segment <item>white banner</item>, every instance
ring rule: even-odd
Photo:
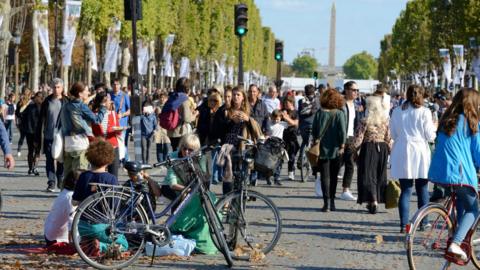
[[[215,61],[216,70],[217,70],[216,74],[216,78],[215,83],[218,85],[222,85],[225,83],[225,79],[227,74],[226,73],[225,63],[223,60],[221,64],[218,63],[218,61]]]
[[[449,85],[452,81],[452,69],[450,56],[449,51],[449,49],[439,49],[440,55],[443,59],[442,64],[445,78],[446,78],[448,83]]]
[[[480,79],[480,57],[478,56],[477,56],[473,59],[472,64],[472,69],[475,74],[475,76],[478,78],[476,79]]]
[[[144,42],[140,39],[137,44],[138,48],[137,56],[138,60],[138,71],[140,75],[146,75],[148,71],[149,54],[148,49],[148,42]]]
[[[117,70],[119,56],[120,50],[120,37],[121,23],[119,20],[113,23],[115,24],[109,28],[108,34],[105,51],[104,68],[104,72],[116,72]]]
[[[96,71],[98,71],[98,64],[97,59],[96,46],[94,38],[93,40],[92,38],[91,43],[92,49],[90,50],[91,68]]]
[[[227,84],[232,85],[234,84],[234,69],[233,65],[229,65],[231,66],[228,66],[227,73]]]
[[[434,68],[432,72],[433,74],[433,86],[436,88],[438,85],[438,76],[436,68],[435,70]]]
[[[67,0],[65,4],[64,18],[63,27],[63,41],[64,43],[61,49],[62,53],[62,61],[64,66],[70,66],[71,64],[73,48],[75,41],[76,35],[76,31],[79,21],[81,10],[81,2],[77,1],[69,1]]]
[[[179,77],[183,77],[190,78],[190,62],[189,58],[186,57],[182,57],[181,60],[180,66]]]
[[[49,37],[48,26],[48,9],[46,9],[39,11],[35,11],[37,14],[39,26],[38,27],[39,40],[41,45],[48,65],[51,65],[52,61],[50,51]]]
[[[163,57],[165,61],[164,71],[164,75],[167,77],[175,77],[175,74],[173,62],[171,54],[171,49],[173,45],[175,37],[175,35],[173,34],[169,34],[166,38],[164,44]]]

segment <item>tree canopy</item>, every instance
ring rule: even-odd
[[[317,60],[313,57],[309,55],[298,55],[293,61],[291,66],[292,70],[298,78],[299,77],[311,77],[313,73],[317,69],[318,65]]]
[[[347,60],[343,67],[343,69],[347,77],[353,79],[369,79],[377,77],[377,66],[378,66],[377,62],[373,56],[365,51],[354,55]]]

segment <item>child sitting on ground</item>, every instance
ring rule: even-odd
[[[67,175],[64,180],[64,187],[63,189],[53,203],[52,207],[45,221],[44,230],[44,235],[47,248],[57,243],[69,243],[71,239],[69,235],[73,219],[73,215],[71,215],[75,210],[76,207],[71,204],[73,192],[77,178],[78,180],[79,173],[71,171]]]

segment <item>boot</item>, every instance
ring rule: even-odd
[[[223,182],[223,186],[222,187],[223,191],[223,195],[225,195],[232,191],[233,189],[233,183],[231,182]]]
[[[329,207],[328,198],[324,198],[324,205],[321,210],[323,212],[327,212],[329,211]]]
[[[330,200],[330,211],[336,211],[335,202],[333,198]]]

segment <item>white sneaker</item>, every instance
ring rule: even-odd
[[[355,201],[358,199],[352,195],[350,191],[346,191],[341,194],[341,199],[348,201]]]
[[[17,157],[21,157],[21,152],[17,152]]]
[[[290,171],[288,176],[289,180],[292,180],[292,182],[295,178],[294,171]]]
[[[462,249],[460,246],[455,243],[453,243],[449,246],[448,251],[449,252],[453,254],[457,257],[464,261],[467,261],[468,259],[467,255],[466,254]]]

